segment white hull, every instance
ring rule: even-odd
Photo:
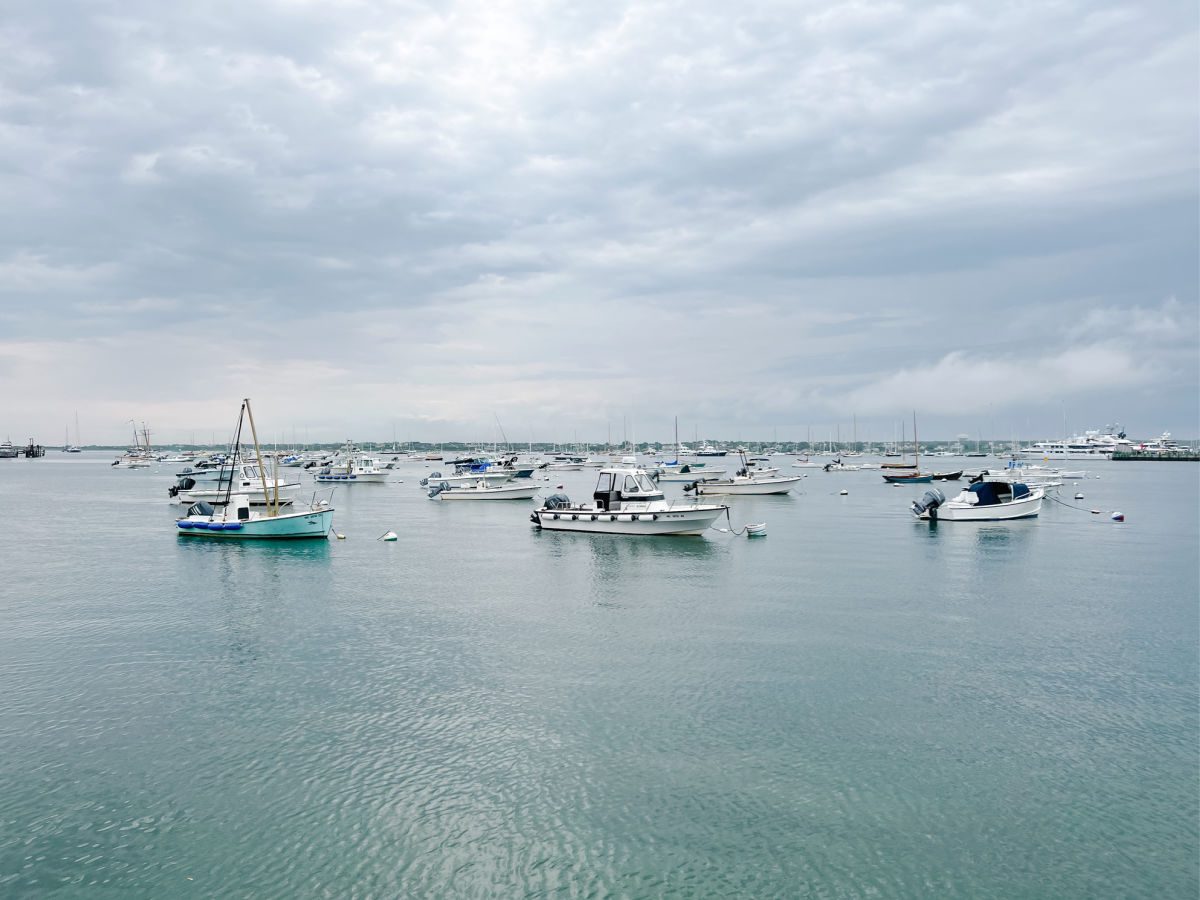
[[[220,505],[224,503],[227,494],[225,490],[210,489],[212,490],[200,490],[180,491],[173,501],[189,506],[197,502],[207,502],[213,505]],[[248,497],[249,501],[252,505],[267,505],[275,501],[275,490],[269,486],[265,496],[262,488],[252,489],[245,487],[236,488],[234,492]],[[293,502],[295,494],[294,488],[299,485],[280,485],[279,492],[279,504],[288,505]]]
[[[933,516],[928,510],[919,517],[925,520],[982,522],[1011,520],[1038,516],[1040,512],[1043,500],[1042,492],[1035,492],[1031,496],[1005,503],[982,506],[959,504],[953,501],[943,504],[936,509]]]
[[[333,508],[322,510],[292,513],[271,517],[255,514],[248,520],[238,520],[232,515],[227,519],[222,515],[207,517],[195,516],[177,520],[177,531],[180,536],[230,540],[263,539],[293,539],[326,538],[332,526]]]
[[[629,535],[699,535],[709,528],[716,519],[726,511],[727,506],[712,506],[680,507],[652,512],[637,512],[621,511],[613,513],[584,509],[539,510],[534,513],[543,529],[550,530]]]
[[[432,477],[428,479],[430,486],[442,483],[446,483],[452,486],[461,485],[474,485],[481,481],[491,486],[502,485],[512,480],[515,473],[501,470],[478,473],[468,473],[437,477]]]
[[[664,471],[657,478],[658,482],[679,483],[688,483],[719,478],[725,475],[726,469],[711,469],[705,468],[696,468],[687,473],[683,473],[676,471]]]
[[[433,498],[448,501],[515,500],[532,500],[540,488],[535,484],[514,484],[507,485],[480,487],[476,486],[466,487],[452,487],[448,490],[442,491]]]
[[[386,483],[390,473],[383,471],[378,472],[355,472],[348,474],[343,473],[319,474],[313,476],[318,483],[335,483],[340,485],[362,483]]]
[[[696,486],[697,495],[775,495],[788,493],[794,485],[802,480],[802,476],[776,477],[740,479],[732,481],[699,482]]]

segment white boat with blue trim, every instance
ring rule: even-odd
[[[1012,520],[1038,516],[1046,491],[1040,487],[1032,488],[1021,482],[981,481],[969,485],[951,500],[947,500],[943,492],[936,488],[926,491],[922,498],[912,502],[912,512],[919,519],[933,521],[958,521],[983,522]]]

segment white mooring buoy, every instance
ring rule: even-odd
[[[847,489],[843,489],[839,492],[840,496],[846,496],[848,495],[848,491]]]
[[[1084,499],[1084,495],[1082,492],[1078,492],[1074,495],[1074,499],[1078,500],[1082,500]]]

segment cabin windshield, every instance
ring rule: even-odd
[[[657,489],[653,482],[649,478],[645,473],[638,473],[637,480],[640,492],[645,493],[655,493]]]

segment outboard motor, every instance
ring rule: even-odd
[[[434,499],[441,493],[450,489],[450,485],[444,481],[435,485],[428,491],[428,499]],[[423,480],[423,484],[427,483],[427,480]]]
[[[983,482],[989,473],[987,469],[981,471],[978,475],[970,479],[968,483],[971,484],[975,484]]]
[[[570,508],[571,503],[569,497],[563,494],[552,494],[546,498],[543,508],[546,509],[557,510]]]
[[[937,508],[946,501],[946,497],[940,489],[934,488],[925,492],[922,498],[918,500],[914,500],[912,504],[912,511],[915,516],[920,517],[928,510],[930,519],[936,520],[937,516]]]
[[[212,505],[204,501],[200,501],[189,507],[187,511],[187,516],[212,516],[215,511]]]

